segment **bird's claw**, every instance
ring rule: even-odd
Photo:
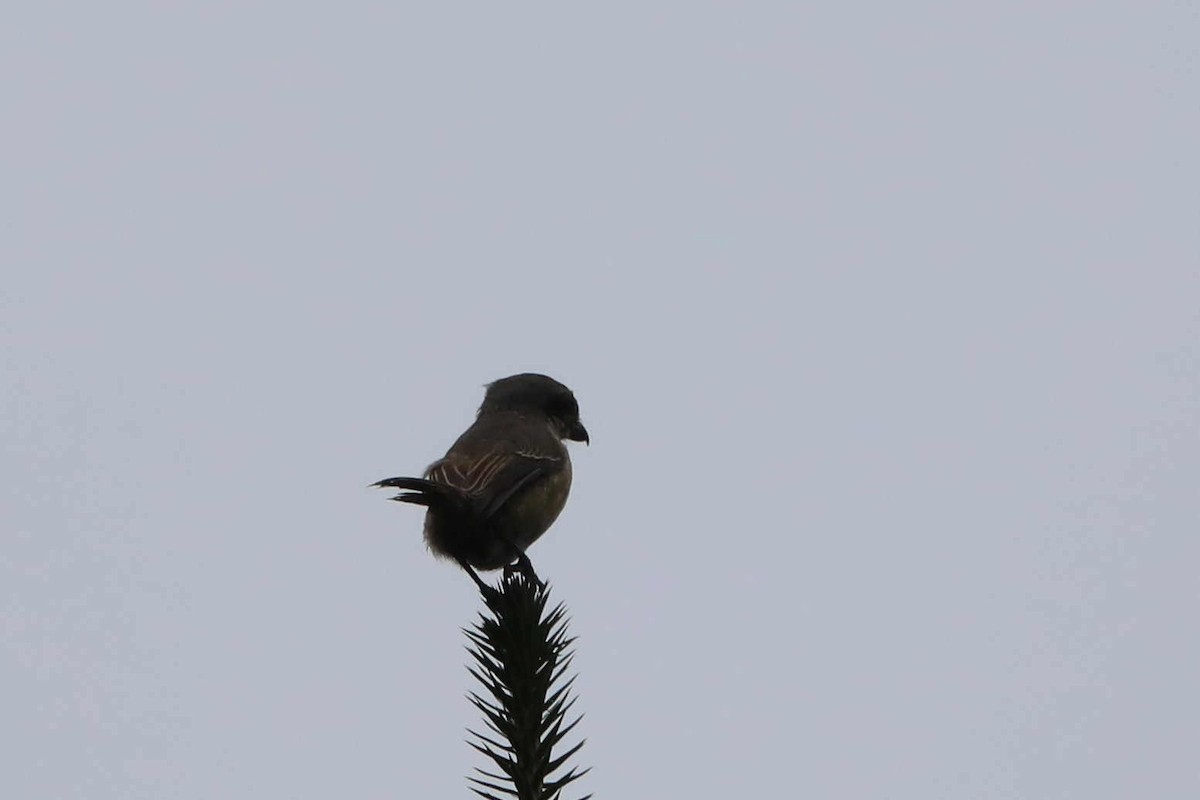
[[[525,580],[540,589],[545,589],[545,584],[537,575],[529,558],[522,551],[515,562],[508,565],[504,568],[504,578],[507,582],[513,575],[520,573]]]

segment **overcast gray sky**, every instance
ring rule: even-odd
[[[461,631],[480,606],[468,578],[424,551],[418,510],[387,502],[368,482],[424,469],[472,419],[485,382],[521,370],[547,371],[576,390],[593,445],[574,448],[576,486],[566,512],[529,555],[573,613],[587,777],[580,787],[601,797],[1000,798],[1200,797],[1200,649],[1194,620],[1200,603],[1200,192],[1199,13],[1194,3],[306,3],[257,3],[35,3],[9,13],[0,38],[4,84],[0,462],[0,797],[36,800],[468,797],[463,776],[481,760],[462,742],[472,714]]]

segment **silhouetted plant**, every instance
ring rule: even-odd
[[[560,603],[546,614],[549,589],[518,572],[506,575],[497,589],[487,588],[480,590],[490,614],[481,613],[473,629],[463,629],[470,641],[468,649],[476,664],[469,669],[486,691],[469,695],[471,701],[482,714],[491,736],[470,729],[472,747],[487,756],[500,772],[476,768],[481,777],[470,777],[473,791],[489,800],[502,800],[502,796],[522,800],[560,800],[563,789],[586,773],[573,767],[553,778],[583,746],[582,740],[555,758],[551,752],[579,722],[581,715],[567,723],[567,716],[575,702],[569,693],[575,677],[562,680],[573,658],[564,607]]]

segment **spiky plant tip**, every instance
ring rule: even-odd
[[[574,678],[564,678],[573,656],[570,648],[575,639],[568,637],[566,608],[560,603],[547,612],[550,588],[518,573],[506,575],[495,592],[482,592],[487,606],[472,629],[465,630],[473,663],[468,669],[484,691],[468,695],[471,703],[482,713],[487,733],[470,731],[469,744],[489,759],[498,772],[478,771],[481,777],[470,777],[473,791],[490,800],[500,800],[502,795],[520,800],[559,800],[563,789],[588,771],[571,768],[553,778],[582,747],[582,740],[554,758],[553,751],[582,718],[566,719],[574,703],[570,691]]]

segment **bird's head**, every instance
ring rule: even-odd
[[[500,379],[488,385],[480,413],[500,411],[512,411],[524,413],[535,413],[546,417],[559,438],[590,443],[587,430],[580,421],[578,404],[572,392],[566,386],[547,376],[535,373],[523,373]]]

